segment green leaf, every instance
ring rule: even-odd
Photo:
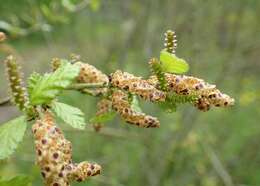
[[[187,62],[183,59],[179,58],[175,55],[168,52],[166,50],[162,50],[160,54],[160,59],[163,71],[165,72],[181,74],[187,72],[189,70],[189,66]]]
[[[90,123],[104,123],[111,120],[115,117],[116,113],[117,112],[111,111],[106,113],[105,113],[101,115],[96,116],[90,119]]]
[[[64,89],[69,86],[79,73],[79,66],[73,65],[64,60],[64,61],[60,68],[58,68],[55,72],[47,74],[43,76],[39,77],[38,75],[29,79],[32,79],[36,81],[32,81],[29,85],[30,89],[30,95],[29,93],[30,100],[32,105],[36,105],[45,104],[50,102]]]
[[[31,181],[32,181],[30,177],[25,175],[18,175],[20,176],[16,176],[8,180],[2,180],[1,178],[0,182],[0,186],[30,186],[32,185]]]
[[[142,112],[142,110],[139,105],[139,101],[136,95],[133,95],[131,104],[131,108],[135,111],[138,112]]]
[[[40,79],[42,77],[39,73],[33,72],[30,77],[29,77],[27,82],[28,84],[28,93],[31,95],[32,92],[37,83]]]
[[[64,121],[66,123],[70,125],[74,128],[75,128],[83,130],[85,127],[86,122],[85,124],[84,114],[81,110],[77,108],[63,103],[57,102],[53,102],[52,105],[52,109],[58,117]]]
[[[25,116],[21,116],[19,117],[14,119],[0,126],[0,159],[2,159],[6,158],[14,152],[14,151],[17,147],[19,142],[22,141],[26,128],[27,124],[25,118]]]

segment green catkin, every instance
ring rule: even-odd
[[[157,78],[159,82],[159,89],[163,91],[167,91],[167,82],[163,71],[161,67],[160,62],[158,59],[154,58],[152,58],[149,62],[150,68],[153,74],[156,75]]]
[[[169,30],[164,34],[165,36],[165,42],[164,44],[167,51],[168,52],[174,54],[175,54],[176,51],[175,51],[177,47],[177,42],[175,32],[174,32],[170,30]]]
[[[28,108],[29,103],[27,94],[26,89],[23,85],[22,77],[22,73],[20,72],[20,68],[21,68],[14,57],[10,55],[10,56],[7,57],[5,61],[7,77],[9,81],[9,84],[12,96],[12,100],[14,103],[14,104],[18,106],[21,111],[23,111]]]

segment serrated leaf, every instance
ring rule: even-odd
[[[183,59],[179,58],[175,55],[170,53],[165,50],[162,50],[160,54],[160,59],[162,68],[164,72],[174,73],[181,74],[187,72],[189,70],[189,66],[187,62]]]
[[[53,102],[52,105],[52,109],[58,117],[64,121],[66,123],[70,125],[74,128],[75,128],[83,130],[85,127],[86,122],[85,124],[84,114],[81,110],[77,108],[63,103],[57,102]]]
[[[32,185],[31,181],[32,182],[31,178],[29,176],[23,175],[19,175],[17,176],[16,176],[12,178],[7,180],[2,180],[1,178],[0,182],[0,186],[30,186]]]
[[[14,152],[14,151],[17,147],[19,142],[22,141],[26,128],[27,125],[26,120],[24,116],[20,116],[20,117],[14,119],[0,126],[0,159],[2,159],[6,158]]]
[[[138,112],[142,112],[142,110],[139,105],[139,101],[136,95],[133,95],[131,104],[131,108],[135,111]]]
[[[111,120],[115,117],[116,113],[117,112],[111,111],[106,113],[105,113],[101,115],[96,116],[90,119],[90,123],[104,123]]]
[[[32,105],[36,105],[45,104],[51,102],[58,94],[72,83],[72,82],[77,76],[79,72],[79,66],[73,65],[67,62],[64,62],[56,71],[52,73],[46,74],[44,76],[38,77],[36,82],[34,82],[34,84],[30,90],[30,95],[29,93],[30,100]],[[31,86],[30,84],[29,87]]]
[[[35,86],[42,76],[38,73],[34,72],[35,73],[32,73],[28,79],[27,84],[28,82],[28,93],[31,94]]]

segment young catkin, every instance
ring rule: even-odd
[[[220,107],[226,107],[234,104],[234,99],[225,94],[221,93],[216,87],[216,86],[208,83],[201,79],[194,77],[190,76],[178,75],[167,73],[165,73],[166,80],[168,85],[167,89],[180,95],[196,95],[198,98],[194,104],[199,110],[205,111],[209,110],[211,106]],[[148,82],[155,86],[159,83],[156,76],[151,76]]]
[[[168,52],[174,54],[175,54],[175,51],[177,47],[177,42],[175,32],[174,32],[170,30],[169,30],[164,34],[165,36],[165,42],[164,44],[167,51]]]
[[[80,72],[79,76],[77,78],[78,83],[102,83],[107,84],[109,83],[109,79],[107,75],[102,72],[95,67],[89,64],[80,62],[76,62],[75,64],[80,66],[81,69]],[[102,94],[107,92],[107,88],[96,88],[94,92],[92,93],[97,94]]]
[[[164,92],[157,89],[152,85],[150,84],[145,80],[140,77],[135,76],[129,73],[120,71],[121,70],[118,70],[112,74],[111,77],[111,82],[114,87],[120,88],[130,92],[131,93],[135,94],[146,100],[153,101],[161,101],[165,100],[166,96],[166,95]]]
[[[36,164],[40,167],[42,176],[44,180],[45,186],[69,186],[72,181],[76,181],[80,182],[86,180],[88,177],[100,174],[101,168],[98,164],[94,164],[87,162],[82,162],[78,164],[72,162],[72,147],[70,141],[66,140],[61,130],[57,127],[55,123],[52,115],[50,112],[46,112],[41,119],[36,121],[32,128],[34,138],[36,154]]]
[[[118,91],[114,91],[112,95],[112,106],[114,110],[120,114],[120,115],[127,123],[135,125],[139,127],[146,128],[158,128],[160,125],[159,120],[155,117],[149,115],[143,114],[145,113],[135,111],[132,109],[130,104],[128,100],[128,95],[122,91],[120,90],[116,90]]]
[[[20,110],[24,111],[27,108],[28,104],[28,99],[26,90],[24,86],[23,85],[22,76],[23,76],[21,72],[20,73],[20,68],[21,68],[14,57],[10,55],[10,56],[7,57],[5,61],[7,78],[8,78],[9,82],[9,84],[12,96],[12,101],[18,106]]]
[[[101,99],[97,104],[97,109],[96,116],[99,116],[104,114],[110,112],[110,111],[112,107],[112,102],[109,100],[105,98]],[[94,129],[98,132],[103,127],[102,123],[93,123],[93,125]]]

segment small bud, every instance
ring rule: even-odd
[[[0,32],[0,42],[1,42],[5,41],[7,37],[6,36],[4,32]]]

